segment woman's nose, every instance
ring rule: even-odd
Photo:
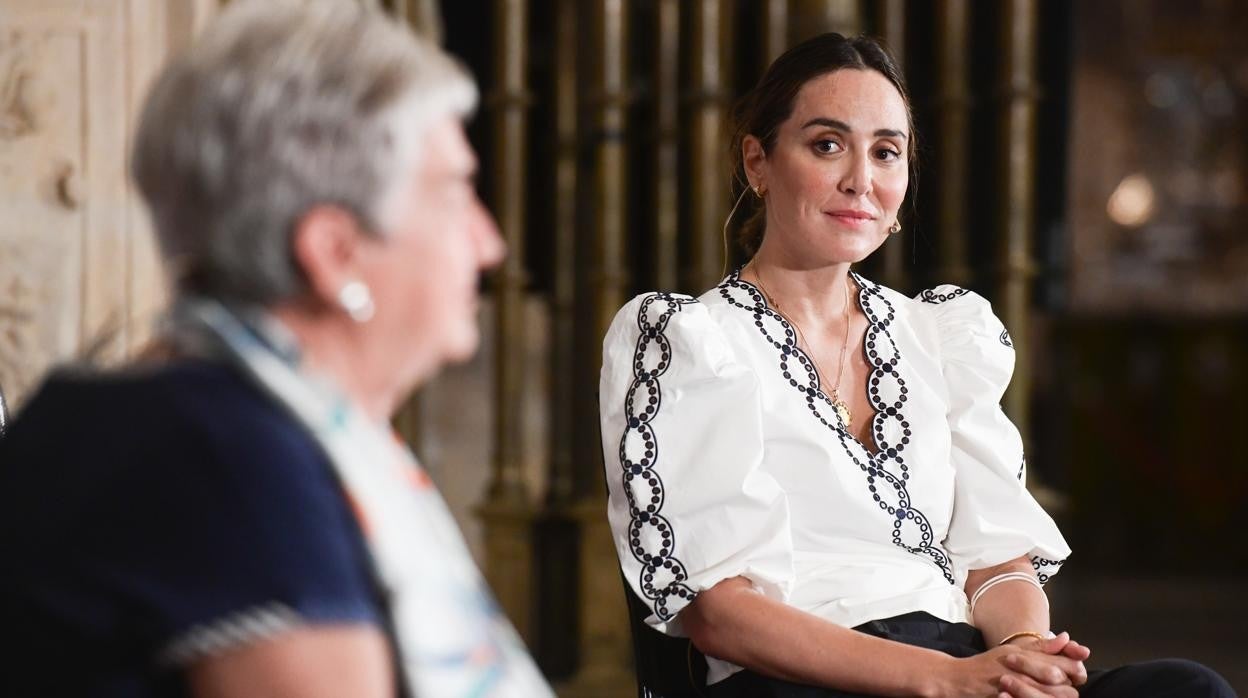
[[[846,169],[842,174],[838,187],[843,193],[858,196],[864,196],[870,193],[872,185],[871,180],[871,172],[869,160],[864,154],[853,154],[848,160]]]
[[[480,268],[487,269],[497,266],[506,256],[507,248],[496,223],[489,211],[478,201],[476,205],[476,220],[473,226],[473,235],[475,239],[478,253],[478,263]]]

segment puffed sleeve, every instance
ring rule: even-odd
[[[1025,554],[1029,557],[1043,583],[1056,573],[1071,551],[1058,528],[1025,487],[1024,450],[1020,433],[999,405],[1014,370],[1015,354],[1009,334],[984,297],[949,284],[922,293],[919,298],[935,317],[939,337],[942,368],[948,391],[948,419],[951,432],[951,458],[956,472],[955,503],[946,546],[962,569],[982,569]]]
[[[676,614],[701,591],[734,576],[745,576],[766,596],[786,601],[793,577],[788,500],[775,480],[761,470],[763,444],[758,377],[738,359],[720,327],[713,320],[705,306],[690,297],[656,293],[636,297],[617,314],[606,336],[600,390],[600,410],[606,477],[609,487],[608,516],[625,579],[653,612],[646,622],[664,633],[683,636]]]

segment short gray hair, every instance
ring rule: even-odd
[[[338,205],[358,216],[369,231],[389,230],[395,208],[429,122],[447,115],[465,116],[477,106],[477,88],[465,69],[447,54],[395,21],[352,0],[235,0],[206,30],[187,53],[166,66],[146,99],[132,153],[132,173],[149,207],[162,250],[180,292],[196,293],[231,301],[269,304],[304,293],[306,282],[290,251],[290,234],[301,216],[317,204]]]

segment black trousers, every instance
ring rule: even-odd
[[[1082,698],[1236,698],[1235,692],[1219,674],[1200,664],[1186,660],[1164,659],[1105,670],[1089,670],[1088,682],[1078,690]],[[985,642],[979,631],[966,623],[950,623],[920,612],[864,624],[854,629],[871,635],[944,652],[955,657],[967,657],[986,651]],[[746,669],[708,687],[708,698],[873,698],[869,696],[797,684],[763,676]]]

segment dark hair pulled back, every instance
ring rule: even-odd
[[[770,154],[774,147],[781,124],[790,117],[798,92],[810,81],[841,69],[873,70],[883,75],[898,91],[905,105],[910,135],[907,148],[912,193],[917,183],[917,154],[911,105],[904,78],[895,60],[881,41],[865,35],[849,38],[837,33],[826,33],[807,40],[787,50],[769,66],[757,84],[736,103],[731,114],[735,127],[731,148],[734,201],[749,185],[744,171],[742,145],[747,134],[759,138],[765,153]],[[765,224],[765,207],[760,198],[751,197],[755,208],[741,228],[738,239],[747,259],[756,253],[763,239]]]

